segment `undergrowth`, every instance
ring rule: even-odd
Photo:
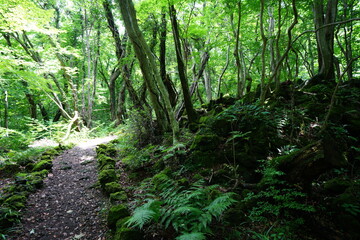
[[[212,235],[212,223],[216,221],[220,222],[223,214],[232,204],[236,202],[233,197],[234,193],[230,192],[220,192],[220,186],[216,185],[206,186],[203,180],[198,181],[187,186],[183,186],[163,173],[154,176],[152,180],[147,179],[143,184],[144,193],[140,194],[137,198],[144,199],[137,203],[137,207],[135,208],[132,216],[128,221],[128,225],[141,228],[151,223],[155,223],[159,229],[167,229],[172,228],[177,234],[176,240],[192,239],[197,240],[206,239],[206,235]]]

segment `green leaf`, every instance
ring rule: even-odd
[[[204,234],[199,232],[193,232],[191,233],[185,233],[181,235],[176,238],[178,240],[205,240],[206,238]]]

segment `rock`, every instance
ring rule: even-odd
[[[36,171],[47,170],[51,170],[52,166],[52,161],[50,160],[43,160],[35,164],[32,170],[36,172]]]
[[[25,207],[26,200],[27,200],[26,196],[20,193],[16,194],[15,194],[8,198],[4,201],[4,205],[5,205],[12,209],[18,210]]]
[[[110,169],[115,167],[115,160],[103,154],[99,154],[101,155],[98,155],[97,160],[98,158],[98,167],[100,170],[105,169]]]
[[[196,135],[192,145],[191,145],[190,149],[192,150],[207,151],[211,150],[213,151],[218,148],[218,144],[219,145],[221,141],[220,137],[215,134],[205,134],[203,135],[199,134],[197,135]]]
[[[105,184],[111,182],[115,182],[117,179],[116,173],[114,169],[106,169],[108,170],[104,170],[100,171],[98,178],[99,181],[102,187],[105,187]]]
[[[115,157],[117,155],[117,151],[113,145],[111,144],[101,144],[97,146],[96,151],[98,155],[103,154],[110,157]]]
[[[55,156],[59,155],[59,152],[53,148],[51,149],[49,149],[45,151],[42,155],[43,156]]]
[[[107,219],[107,223],[110,229],[111,228],[114,229],[118,220],[126,217],[130,215],[130,214],[127,207],[123,204],[119,204],[110,208]]]
[[[120,192],[115,192],[110,194],[110,200],[111,202],[122,201],[126,201],[127,199],[127,195],[125,191],[118,191]]]
[[[4,166],[0,168],[0,177],[9,177],[15,174],[20,171],[20,166],[17,164],[10,163],[12,164],[7,164]]]
[[[332,194],[337,195],[343,193],[349,187],[351,183],[347,180],[345,180],[341,178],[335,178],[328,181],[324,184],[324,190],[330,194]]]
[[[140,230],[130,228],[126,226],[126,222],[128,221],[130,217],[124,217],[126,218],[119,219],[116,224],[116,231],[113,239],[116,240],[141,240],[143,239],[143,235]]]
[[[109,194],[121,191],[122,189],[121,185],[119,183],[115,182],[109,182],[111,183],[106,183],[104,187],[104,191],[108,194]]]
[[[7,229],[8,228],[12,227],[13,225],[19,221],[19,214],[17,211],[13,211],[11,208],[5,207],[1,207],[0,210],[0,232]]]

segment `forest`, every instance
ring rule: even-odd
[[[180,240],[253,240],[319,240],[360,239],[360,2],[355,0],[31,0],[0,0],[0,239],[139,240],[173,239]]]

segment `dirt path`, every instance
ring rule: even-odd
[[[11,239],[22,240],[75,240],[79,239],[86,240],[104,240],[107,230],[104,214],[108,202],[99,189],[93,187],[97,180],[97,176],[95,154],[95,150],[96,145],[110,141],[114,137],[106,137],[108,138],[96,139],[80,144],[76,147],[70,150],[66,150],[63,154],[54,159],[53,164],[53,171],[44,182],[44,187],[28,198],[27,207],[24,211],[22,221],[22,232]]]

